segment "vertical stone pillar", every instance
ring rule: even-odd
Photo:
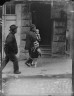
[[[29,53],[25,50],[26,36],[26,32],[29,32],[30,28],[31,18],[31,14],[29,10],[29,4],[27,3],[25,3],[21,5],[21,29],[20,40],[21,38],[20,43],[20,59],[22,60],[23,59],[27,59],[28,55],[27,53]]]
[[[67,29],[69,32],[70,44],[70,56],[72,59],[72,45],[73,33],[73,10],[72,3],[68,3],[67,8]]]
[[[70,51],[71,51],[72,64],[72,89],[73,93],[72,96],[74,96],[74,3],[72,2],[69,4],[68,11],[71,15],[70,17],[71,19],[69,20],[71,20],[70,33],[70,38],[71,42],[70,40],[71,44],[70,42],[71,46],[70,45],[71,49]]]
[[[5,11],[5,5],[3,5],[2,10],[3,10],[2,19],[2,60],[5,56],[4,51],[4,47],[5,35],[5,15],[4,17]]]
[[[19,59],[20,51],[20,40],[21,28],[21,4],[16,4],[16,25],[18,26],[17,30],[17,34],[15,35],[16,37],[18,48],[18,52],[17,56]]]
[[[73,4],[72,7],[73,5],[72,17],[72,29],[73,27],[72,36],[72,44],[71,42],[72,50],[72,83],[73,95],[74,96],[74,2]]]

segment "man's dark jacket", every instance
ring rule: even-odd
[[[14,34],[10,33],[9,33],[7,37],[6,37],[4,49],[6,54],[17,54],[18,53],[18,49],[16,39]]]
[[[30,31],[30,33],[29,31],[26,35],[26,42],[25,49],[27,50],[31,49],[34,45],[34,43],[37,39],[35,33]]]

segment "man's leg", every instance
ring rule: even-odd
[[[5,58],[2,62],[1,70],[2,69],[3,70],[5,66],[6,66],[9,61],[9,58],[7,54]]]
[[[21,72],[19,70],[18,60],[16,56],[14,54],[10,54],[10,59],[13,63],[14,71],[15,74],[20,74]]]
[[[29,57],[25,63],[28,67],[30,67],[33,60],[32,61],[31,54],[31,48],[29,51]]]
[[[29,57],[27,61],[26,60],[25,64],[30,67],[33,60],[31,60],[33,59]]]

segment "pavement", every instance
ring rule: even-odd
[[[2,76],[4,78],[10,76],[33,76],[40,75],[47,76],[45,75],[51,76],[52,75],[67,74],[72,74],[72,60],[69,58],[64,57],[60,58],[40,58],[38,61],[37,67],[36,68],[32,67],[27,67],[25,64],[25,60],[23,61],[19,61],[19,68],[21,72],[21,73],[22,74],[18,75],[13,74],[13,66],[12,62],[9,62],[3,70],[2,73],[3,73]]]
[[[71,96],[72,92],[72,78],[71,80],[72,76],[72,60],[70,58],[66,57],[62,57],[58,58],[41,58],[38,60],[38,64],[36,68],[32,67],[27,67],[25,64],[25,60],[23,61],[19,61],[19,66],[21,73],[22,74],[13,74],[13,66],[12,62],[9,62],[4,69],[2,73],[2,77],[3,81],[2,86],[3,86],[2,90],[3,96]]]
[[[57,79],[52,78],[54,79],[48,79],[44,78],[46,79],[38,78],[29,78],[31,79],[24,78],[22,79],[18,78],[16,79],[9,79],[6,83],[4,89],[3,89],[5,96],[71,96],[72,90],[71,91],[72,85],[71,79],[65,78],[64,80],[63,78]]]

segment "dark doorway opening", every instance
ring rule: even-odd
[[[38,28],[40,33],[41,39],[40,45],[46,45],[51,46],[51,41],[52,43],[51,39],[52,41],[52,29],[51,16],[51,5],[49,4],[42,3],[36,2],[35,4],[35,2],[31,4],[31,8],[32,18],[32,23],[36,25],[36,28]]]

